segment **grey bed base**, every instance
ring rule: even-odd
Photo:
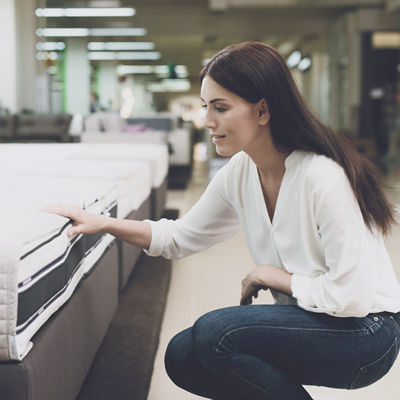
[[[161,218],[165,209],[167,189],[167,181],[168,183],[167,177],[166,177],[161,185],[157,188],[152,188],[151,195],[151,217],[153,220],[157,220]]]
[[[119,291],[121,292],[124,288],[131,274],[143,249],[117,239],[118,250],[119,256]],[[151,197],[148,197],[142,204],[139,209],[132,212],[125,219],[136,220],[142,220],[151,218],[150,214],[151,204]]]
[[[167,184],[167,180],[166,178],[159,188],[153,188],[151,192],[150,197],[143,202],[139,209],[132,212],[125,219],[140,220],[148,219],[157,220],[161,218],[165,209]],[[117,239],[119,258],[119,291],[122,292],[131,274],[142,251],[142,249]]]
[[[119,293],[124,287],[141,253],[141,249],[116,239],[106,251],[88,276],[81,281],[71,298],[46,323],[32,339],[33,347],[27,356],[20,362],[0,362],[0,400],[75,400],[114,314],[118,304]],[[156,220],[161,218],[165,208],[167,180],[166,178],[160,187],[152,190],[151,195],[139,209],[129,214],[127,218],[139,220],[150,218]]]
[[[74,400],[78,394],[82,384],[115,312],[118,302],[118,285],[119,279],[117,246],[115,240],[106,251],[88,276],[81,281],[74,294],[62,308],[55,313],[32,339],[34,346],[22,362],[0,362],[0,399],[7,400]]]

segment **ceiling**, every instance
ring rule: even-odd
[[[172,63],[186,65],[191,79],[196,80],[204,58],[209,57],[217,51],[231,43],[247,40],[264,41],[278,47],[291,42],[283,52],[287,52],[300,43],[322,36],[331,22],[345,12],[360,7],[385,8],[390,1],[392,5],[399,0],[191,0],[124,0],[118,1],[108,0],[86,1],[60,0],[37,0],[41,7],[76,7],[111,6],[132,7],[136,9],[136,16],[124,18],[48,18],[46,22],[47,27],[137,27],[146,28],[148,33],[145,37],[129,38],[119,37],[94,39],[100,41],[125,41],[130,40],[155,42],[156,50],[162,53],[162,59],[152,64],[163,64]],[[134,64],[125,60],[124,64]]]

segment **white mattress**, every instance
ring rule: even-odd
[[[128,143],[151,144],[167,144],[168,140],[168,131],[159,131],[147,130],[145,131],[141,131],[133,132],[125,131],[89,132],[84,132],[81,136],[81,143]]]
[[[120,161],[116,162],[93,160],[94,161],[63,160],[59,161],[55,160],[50,160],[25,161],[19,161],[13,160],[0,162],[0,176],[22,176],[49,177],[61,179],[69,178],[76,180],[88,179],[112,183],[117,185],[118,212],[117,217],[124,218],[133,211],[138,209],[150,195],[151,191],[151,183],[150,168],[148,163],[136,161]]]
[[[61,203],[81,206],[94,213],[115,215],[117,202],[117,187],[107,182],[92,180],[82,180],[14,177],[0,177],[0,295],[0,360],[22,360],[33,345],[30,341],[32,337],[54,312],[64,304],[72,294],[80,280],[89,272],[115,237],[107,234],[77,235],[72,238],[67,237],[66,232],[71,221],[64,217],[37,211],[46,205],[54,203]]]
[[[82,143],[78,144],[79,148],[68,156],[69,159],[90,160],[127,161],[125,160],[140,160],[148,163],[150,167],[152,176],[152,187],[157,188],[161,186],[167,176],[168,170],[168,150],[167,145],[155,144],[136,144],[126,143],[122,144],[108,143]]]
[[[9,160],[41,160],[45,159],[50,161],[55,160],[79,160],[90,161],[94,160],[111,161],[142,161],[148,163],[150,167],[152,179],[152,188],[159,188],[167,176],[169,163],[168,158],[168,149],[167,145],[156,144],[122,143],[117,144],[113,143],[74,143],[72,144],[0,144],[0,160],[6,161]]]

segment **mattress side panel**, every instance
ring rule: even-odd
[[[14,340],[16,332],[17,306],[18,302],[17,297],[17,270],[19,262],[17,248],[12,244],[0,241],[0,360],[4,360],[19,359],[15,347],[15,340]]]

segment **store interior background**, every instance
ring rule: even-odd
[[[276,47],[287,60],[301,92],[311,109],[325,124],[354,142],[355,146],[378,166],[388,187],[387,194],[400,211],[400,0],[95,0],[91,1],[57,0],[0,0],[0,143],[81,142],[94,118],[101,115],[128,134],[149,119],[162,119],[171,151],[170,182],[167,205],[184,213],[198,198],[217,169],[228,160],[218,157],[202,124],[199,78],[201,68],[213,54],[230,44],[247,40],[258,40]],[[175,263],[171,286],[149,399],[192,399],[170,383],[162,365],[163,352],[172,335],[190,324],[198,316],[212,308],[230,304],[238,299],[238,283],[251,262],[241,237],[206,252]],[[134,15],[127,17],[43,17],[37,9],[68,7],[122,7],[134,9]],[[396,400],[399,366],[397,362],[397,369],[382,383],[363,392],[340,393],[340,399],[374,399]],[[399,226],[386,243],[400,279]],[[212,294],[224,274],[223,265],[234,264],[239,265],[226,283],[226,289],[215,298]],[[337,393],[316,388],[313,393],[321,399],[337,399]],[[83,29],[78,36],[66,30],[52,33],[51,29],[79,29]],[[102,29],[122,29],[111,36]],[[131,50],[139,46],[148,46],[148,50]],[[147,60],[128,60],[142,56]],[[124,29],[140,29],[134,32]]]
[[[182,120],[191,122],[197,130],[201,130],[201,115],[198,78],[201,67],[214,53],[229,44],[246,40],[258,40],[273,45],[288,59],[292,55],[292,72],[300,89],[308,104],[321,120],[340,134],[346,135],[384,170],[399,164],[400,96],[400,1],[396,0],[122,0],[73,1],[56,0],[2,0],[0,6],[0,40],[2,51],[2,61],[0,65],[0,112],[3,116],[7,114],[65,114],[86,117],[90,114],[90,108],[105,112],[120,113],[124,118],[156,112],[171,112]],[[46,8],[82,7],[125,7],[134,9],[134,15],[126,17],[45,17],[35,10]],[[128,60],[130,50],[106,50],[113,43],[118,44],[150,43],[150,51],[138,50],[142,53],[153,53],[154,60]],[[83,28],[101,30],[91,36],[68,36],[61,30],[58,36],[45,36],[45,30],[50,28]],[[114,36],[101,36],[103,28],[140,28],[139,36],[128,36],[121,31]],[[70,132],[77,134],[81,125],[77,123]],[[52,50],[45,50],[49,42],[53,42]],[[99,42],[103,44],[104,51],[98,51]]]

